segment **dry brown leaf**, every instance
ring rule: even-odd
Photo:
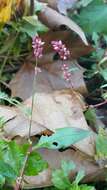
[[[83,129],[87,130],[91,130],[90,129],[87,124],[87,123],[83,114],[83,110],[85,106],[79,94],[72,90],[59,90],[61,91],[56,91],[52,93],[36,93],[35,96],[35,105],[33,111],[33,121],[34,121],[43,125],[49,130],[55,132],[55,130],[59,128],[70,127],[74,127]],[[83,152],[84,152],[92,156],[94,155],[94,140],[93,136],[92,136],[83,140],[83,141],[75,144],[76,148],[77,148]],[[26,101],[25,102],[26,105],[31,105],[32,98],[31,100],[31,98]],[[88,149],[85,148],[88,147]]]
[[[45,5],[44,7],[39,14],[39,16],[38,14],[40,20],[46,25],[50,28],[54,29],[54,30],[58,28],[60,28],[61,25],[64,25],[71,29],[73,31],[77,33],[86,45],[88,45],[88,43],[84,33],[80,27],[73,21],[67,17],[60,14],[56,11]]]
[[[69,68],[74,69],[74,71],[71,71],[72,76],[71,77],[71,78],[73,89],[77,91],[83,95],[86,95],[88,92],[86,87],[85,82],[83,78],[83,74],[85,70],[86,69],[84,69],[80,66],[79,65],[76,60],[71,60],[73,61],[66,61],[66,65],[67,64]],[[42,66],[51,74],[61,79],[62,77],[63,72],[61,71],[62,61],[57,61],[52,64],[46,64]],[[71,85],[62,79],[63,83],[67,84],[68,88],[71,88]],[[64,89],[67,86],[63,86]]]
[[[55,130],[59,128],[70,127],[74,127],[83,129],[87,130],[91,130],[90,129],[87,124],[85,118],[83,114],[84,105],[83,101],[78,93],[72,90],[59,90],[61,91],[57,91],[50,93],[36,93],[35,95],[35,99],[33,113],[33,121],[31,131],[31,136],[33,136],[41,133],[46,130],[46,129],[50,131],[55,132]],[[29,119],[25,115],[20,109],[17,109],[17,117],[14,118],[7,122],[4,128],[5,136],[12,138],[16,136],[27,137],[28,137],[29,127]],[[83,152],[92,156],[94,155],[94,140],[93,136],[91,136],[78,143],[74,144],[76,145],[74,146]],[[25,105],[30,108],[32,102],[32,98],[27,99],[24,104]]]
[[[0,106],[0,117],[4,117],[5,121],[7,121],[11,120],[17,116],[17,112],[15,108],[4,106]]]
[[[71,57],[72,59],[75,58],[79,58],[81,56],[86,55],[93,51],[94,50],[92,46],[90,45],[86,46],[80,38],[74,37],[74,36],[71,31],[54,31],[50,30],[46,33],[41,35],[41,37],[45,43],[44,46],[43,54],[52,53],[53,53],[53,50],[51,45],[51,41],[56,40],[62,40],[65,45],[66,43],[67,48],[69,49],[71,53]]]
[[[45,68],[41,69],[42,72],[37,75],[36,79],[36,83],[35,92],[51,92],[55,90],[59,90],[67,88],[71,88],[71,85],[62,78],[62,74],[61,67],[62,62],[60,61],[58,61],[51,64],[50,63],[42,66]],[[34,74],[34,66],[32,66],[29,62],[28,64],[24,64],[22,67],[10,83],[10,87],[12,91],[12,96],[14,96],[22,98],[24,101],[32,95],[32,89]],[[69,67],[76,67],[77,70],[72,72],[72,76],[71,76],[74,89],[78,91],[84,95],[88,93],[87,92],[86,86],[84,81],[83,76],[84,69],[78,65],[76,61],[71,61],[73,62],[68,61],[67,64],[68,62]]]
[[[52,170],[55,169],[60,168],[61,164],[61,160],[69,161],[73,161],[76,165],[77,166],[75,172],[79,171],[80,169],[84,169],[86,175],[84,179],[84,182],[98,181],[104,180],[106,175],[107,169],[99,168],[99,167],[91,156],[93,156],[91,151],[89,154],[89,152],[91,149],[90,143],[92,143],[92,137],[89,141],[88,137],[86,140],[81,141],[75,145],[73,149],[72,148],[67,150],[63,152],[60,152],[56,150],[40,149],[39,152],[43,158],[43,159],[47,161],[49,166],[47,170],[45,170],[38,175],[36,176],[24,176],[24,184],[23,184],[26,189],[32,188],[36,187],[34,188],[44,187],[52,185],[51,178],[52,174]],[[7,114],[9,121],[7,121],[5,128],[4,126],[5,136],[6,134],[8,138],[12,135],[13,132],[14,137],[18,135],[22,137],[26,137],[22,135],[28,135],[28,130],[29,122],[28,120],[18,108],[11,108],[3,106],[1,106],[0,109],[0,116],[5,116],[6,119],[6,114]],[[62,105],[64,110],[61,109],[61,105],[57,107],[59,108],[60,107],[61,112],[65,114],[65,107],[69,108],[68,107],[68,104],[66,99],[66,103],[64,99],[64,98],[67,99],[68,94],[67,96],[67,92],[55,92],[54,95],[54,101],[57,101],[58,106],[59,104],[58,102],[59,100],[64,103]],[[36,131],[38,133],[46,128],[42,128],[40,123],[38,126],[36,121],[35,123],[35,109],[34,111],[33,120],[32,131],[32,135],[34,135]],[[82,113],[75,118],[81,123],[82,128],[87,129],[87,124],[85,127],[84,118],[82,118]],[[46,100],[44,96],[45,101],[42,101],[42,106],[40,114],[40,120],[42,116],[43,118],[43,112],[42,110],[44,106],[44,112],[46,109],[45,102],[50,103],[50,101],[48,101],[48,96]],[[75,100],[75,104],[76,108],[78,107],[80,113],[81,106],[82,106],[80,101],[80,103],[76,100],[76,95],[75,97],[72,93],[72,98],[74,98]],[[38,96],[36,95],[38,102],[38,103],[36,107],[38,110],[38,105],[40,108],[40,104],[41,98],[39,93]],[[71,171],[70,175],[70,179],[74,176],[74,172],[72,173]],[[50,122],[52,119],[48,117],[48,118],[49,123],[51,127],[51,124]],[[71,97],[68,97],[68,101],[72,102],[71,101]],[[66,123],[69,119],[71,119],[72,115],[70,118],[66,119]],[[68,112],[72,111],[72,106],[71,105],[71,110]],[[55,115],[55,120],[58,119]],[[81,150],[75,149],[75,148],[75,147],[80,149]],[[62,98],[58,96],[64,96]],[[51,110],[51,113],[53,113],[53,110]],[[49,106],[50,106],[51,109],[51,103]],[[21,139],[21,143],[23,142]],[[83,153],[81,152],[85,152],[85,154]],[[75,112],[74,115],[76,114]],[[45,121],[46,123],[46,118]],[[35,131],[33,130],[36,129]]]
[[[106,175],[107,169],[102,169],[96,164],[94,160],[93,160],[88,156],[84,154],[83,154],[79,151],[72,150],[70,149],[63,152],[58,152],[60,151],[54,150],[43,149],[39,151],[44,159],[48,162],[49,166],[50,167],[46,170],[42,172],[37,176],[32,176],[30,177],[24,176],[26,183],[24,183],[24,187],[27,188],[27,189],[36,187],[37,188],[44,187],[52,185],[51,178],[53,169],[57,169],[61,167],[61,160],[70,161],[72,160],[76,165],[77,166],[75,172],[79,171],[80,169],[84,169],[86,175],[83,181],[86,182],[99,181],[104,180]],[[70,175],[70,179],[72,179],[74,175],[74,172],[71,171]]]
[[[29,129],[29,124],[30,122],[28,116],[26,116],[24,112],[21,110],[23,109],[11,107],[5,106],[0,106],[0,117],[4,117],[5,121],[4,132],[4,136],[9,138],[11,139],[18,136],[25,138],[23,137],[28,137]],[[32,127],[31,136],[36,135],[34,134],[39,134],[44,131],[46,130],[45,126],[43,126],[40,124],[34,121],[32,123]]]

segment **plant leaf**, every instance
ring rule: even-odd
[[[45,32],[49,29],[39,21],[38,22],[38,18],[34,15],[35,16],[29,16],[23,17],[22,23],[20,29],[22,32],[26,33],[31,37],[35,36],[37,32]]]
[[[42,22],[47,26],[53,29],[55,28],[59,28],[60,26],[64,25],[71,29],[72,31],[76,32],[76,35],[77,33],[85,44],[86,45],[88,45],[88,43],[85,35],[81,28],[72,20],[69,18],[65,16],[60,14],[56,11],[47,6],[44,6],[44,9],[40,12],[39,17],[39,18],[41,21]]]
[[[83,178],[85,175],[85,174],[84,170],[80,170],[77,175],[75,180],[74,183],[78,184]]]
[[[86,9],[81,10],[80,14],[77,17],[76,15],[76,20],[80,25],[85,32],[90,33],[92,34],[93,32],[107,34],[107,29],[106,25],[107,19],[107,5],[102,3],[103,4],[95,4],[91,3],[90,5],[85,8]]]
[[[20,174],[21,169],[23,166],[24,162],[29,146],[28,144],[19,145],[14,141],[7,142],[3,140],[0,140],[0,175],[6,178],[6,181],[13,183]],[[26,175],[36,175],[40,172],[46,168],[47,168],[47,163],[43,160],[39,154],[40,153],[32,152],[29,156],[28,161],[25,172]]]
[[[69,188],[71,184],[67,176],[64,175],[63,171],[59,170],[57,170],[53,172],[52,177],[52,181],[55,187],[59,189],[65,189],[63,190],[68,189],[69,189]]]
[[[74,163],[69,161],[70,162],[67,162],[63,160],[61,164],[61,169],[60,169],[53,171],[52,176],[52,181],[55,187],[57,187],[59,189],[69,189],[71,185],[70,181],[68,177],[70,171],[75,169],[75,165]]]
[[[55,134],[54,134],[51,136],[50,137],[44,136],[41,137],[38,144],[37,143],[36,147],[43,147],[47,148],[56,149],[65,148],[71,145],[76,143],[76,142],[80,141],[85,138],[89,136],[90,134],[91,136],[91,132],[86,130],[83,130],[75,128],[71,128],[67,127],[69,128],[61,128],[56,130]]]
[[[76,164],[75,166],[74,162],[71,161],[67,162],[63,160],[62,159],[61,166],[61,167],[65,175],[68,176],[68,175],[70,171],[75,169],[76,168]]]
[[[25,171],[25,175],[30,176],[38,175],[38,173],[42,171],[48,167],[48,165],[42,158],[39,154],[40,153],[32,152],[30,155],[30,156],[27,163]]]
[[[96,138],[96,154],[98,159],[101,159],[99,158],[103,159],[107,158],[107,136],[106,132],[102,129],[100,129],[98,136]]]
[[[14,182],[15,181],[17,176],[16,175],[15,171],[14,170],[10,165],[6,163],[2,160],[1,162],[0,160],[0,176],[2,176],[7,179],[5,180],[9,182]]]
[[[0,186],[2,187],[5,183],[5,177],[1,175],[0,176]]]

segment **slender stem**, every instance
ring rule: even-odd
[[[88,107],[93,108],[97,108],[106,104],[107,104],[107,100],[104,101],[95,105],[91,105]]]
[[[21,170],[20,176],[17,182],[16,183],[15,188],[14,186],[14,190],[20,190],[21,189],[21,185],[23,180],[24,173],[28,159],[30,154],[31,154],[32,150],[32,144],[30,144],[29,148],[26,155],[23,166]]]
[[[28,136],[29,146],[28,151],[27,151],[23,166],[21,170],[20,176],[18,182],[17,181],[14,189],[15,190],[20,190],[22,184],[24,173],[28,159],[30,154],[31,154],[32,150],[32,146],[31,135],[31,131],[33,119],[33,110],[34,106],[35,94],[35,90],[36,80],[37,72],[35,72],[34,75],[33,85],[32,92],[32,96],[31,111],[31,115],[30,119],[29,132]],[[37,65],[38,61],[37,63],[37,57],[36,60],[36,67],[37,69]]]
[[[33,86],[32,91],[32,97],[31,110],[31,115],[30,122],[29,131],[29,135],[28,138],[30,142],[31,131],[32,123],[33,115],[33,111],[35,98],[35,89],[36,81],[36,77],[37,73],[35,73],[34,76]],[[37,63],[38,65],[37,59],[36,57],[36,69],[37,67]]]

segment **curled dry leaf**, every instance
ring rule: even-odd
[[[73,21],[71,19],[67,17],[62,15],[56,11],[45,5],[44,6],[44,7],[40,12],[38,16],[39,16],[39,18],[41,21],[42,22],[47,26],[50,28],[54,29],[54,30],[58,28],[60,28],[60,26],[64,25],[66,26],[78,34],[85,44],[88,45],[88,43],[84,33],[80,27]]]

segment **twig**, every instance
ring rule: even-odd
[[[106,104],[107,104],[107,100],[104,101],[95,105],[91,105],[88,107],[93,108],[97,108],[102,106]]]

